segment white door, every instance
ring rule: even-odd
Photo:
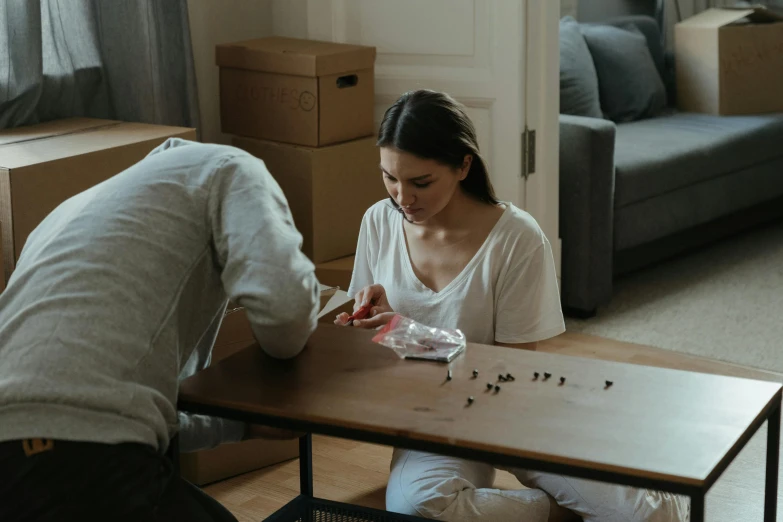
[[[547,103],[532,112],[537,126],[550,117],[554,122],[537,132],[535,173],[526,178],[523,169],[523,138],[526,125],[526,105],[547,101],[541,90],[552,87],[558,100],[556,83],[548,86],[551,74],[542,79],[533,79],[528,68],[530,33],[541,39],[547,33],[554,33],[556,61],[559,0],[274,0],[273,5],[273,30],[279,35],[375,46],[377,50],[376,68],[376,125],[385,111],[405,90],[427,88],[446,92],[464,104],[477,129],[480,148],[487,163],[497,196],[527,210],[538,220],[556,251],[559,272],[559,246],[557,224],[557,136],[551,142],[552,130],[557,131],[557,106],[554,114],[549,114]],[[535,41],[532,50],[542,53],[542,43]],[[532,28],[531,24],[550,23],[555,20],[552,26]],[[542,67],[535,67],[531,73],[540,75]],[[536,84],[530,93],[527,86],[532,80]],[[554,193],[554,201],[537,201],[540,197],[551,199]],[[554,167],[548,164],[554,156]],[[548,185],[554,181],[554,192]]]

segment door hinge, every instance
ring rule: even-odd
[[[526,180],[531,174],[535,173],[536,165],[536,131],[531,129],[526,126],[522,136],[522,175]]]

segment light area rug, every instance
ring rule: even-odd
[[[698,251],[616,280],[613,298],[607,306],[599,309],[596,317],[586,320],[566,319],[567,330],[637,343],[783,373],[783,222],[727,239]]]

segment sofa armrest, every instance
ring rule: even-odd
[[[609,301],[612,292],[613,222],[615,175],[614,156],[616,127],[613,122],[601,119],[566,115],[560,115],[559,123],[560,135],[560,190],[559,222],[562,241],[561,294],[563,305],[567,312],[587,314],[594,312],[597,307]]]

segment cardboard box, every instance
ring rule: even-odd
[[[380,176],[379,163],[379,152],[372,137],[320,148],[311,148],[249,138],[234,137],[232,144],[263,160],[285,194],[297,228],[303,236],[303,252],[316,264],[354,254],[362,218],[369,207],[388,196]]]
[[[200,486],[259,469],[298,457],[298,440],[279,441],[255,439],[231,444],[224,444],[208,450],[180,454],[180,465],[181,475],[190,482]],[[244,308],[230,303],[223,320],[212,353],[211,365],[255,343],[255,339]],[[321,285],[321,310],[335,294],[335,289]],[[328,313],[325,317],[331,321],[337,314],[346,308],[342,305],[332,313]]]
[[[196,140],[195,129],[85,118],[72,118],[31,126],[0,131],[0,226],[2,230],[4,261],[4,280],[9,278],[28,236],[45,217],[63,201],[117,174],[141,160],[154,148],[170,137]]]
[[[345,291],[349,288],[353,270],[355,257],[353,255],[332,261],[316,265],[316,276],[321,284],[337,287]]]
[[[783,111],[783,18],[763,8],[740,9],[731,8],[727,9],[709,9],[675,25],[675,54],[678,108],[683,111],[723,115],[754,114]]]
[[[182,453],[179,460],[181,476],[197,486],[201,486],[260,469],[272,465],[298,458],[298,439],[280,441],[276,440],[269,440],[255,439],[233,444],[224,444],[213,449],[190,453]]]
[[[220,69],[221,130],[226,133],[316,147],[368,136],[374,134],[374,66],[376,51],[373,47],[279,37],[278,36],[216,46],[216,61]]]

